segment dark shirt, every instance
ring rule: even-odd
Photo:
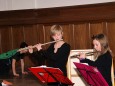
[[[66,43],[65,43],[59,48],[58,49],[56,53],[54,53],[54,44],[51,44],[45,53],[45,55],[47,58],[47,65],[50,67],[58,68],[63,72],[65,76],[67,76],[66,63],[67,65],[68,58],[70,51],[70,45]]]
[[[92,61],[88,59],[80,60],[80,62],[85,63],[87,63],[92,66],[97,67],[100,72],[105,79],[109,85],[110,86],[112,86],[111,77],[111,69],[112,61],[112,57],[109,51],[108,50],[105,54],[101,55],[96,59],[98,60]]]
[[[16,54],[12,56],[12,59],[16,59],[14,60],[19,61],[20,59],[24,59],[25,54],[23,53],[24,54],[20,54],[20,52],[17,52]]]

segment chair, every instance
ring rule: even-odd
[[[74,64],[72,63],[74,62],[78,62],[79,64],[79,59],[78,59],[74,57],[73,56],[77,54],[79,53],[77,52],[85,52],[83,53],[93,52],[93,49],[87,49],[83,50],[71,50],[70,53],[68,60],[67,66],[67,70],[68,78],[73,82],[75,86],[88,86],[87,82],[85,81],[78,71],[77,69],[76,71],[76,68]],[[94,56],[92,54],[91,56],[87,56],[88,59],[94,60]]]
[[[114,63],[112,58],[112,62],[111,73],[112,85],[113,86],[115,86],[115,83],[114,80],[115,82],[114,77]]]
[[[67,71],[68,77],[74,84],[75,82],[75,86],[85,86],[89,85],[85,82],[87,81],[84,81],[84,80],[80,74],[79,73],[77,69],[76,71],[76,68],[74,64],[72,63],[74,62],[78,62],[79,64],[79,59],[72,57],[77,54],[79,53],[77,52],[85,52],[83,53],[93,52],[93,49],[85,49],[83,50],[71,50],[70,53],[68,60],[67,67]],[[112,65],[111,70],[111,74],[112,86],[115,86],[115,82],[113,81],[115,81],[114,76],[114,63],[112,58]],[[91,56],[87,56],[88,59],[94,60],[94,56],[92,54]]]

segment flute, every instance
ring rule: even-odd
[[[97,52],[89,52],[84,54],[86,54],[86,56],[90,56],[93,55],[95,55],[93,54]],[[75,58],[81,56],[78,54],[71,56],[71,58]]]
[[[54,41],[53,41],[41,44],[41,46],[53,43],[64,40],[62,39]],[[31,49],[28,47],[24,47],[26,48],[21,48],[17,51],[19,51]],[[31,47],[31,48],[35,48],[37,46],[35,45]]]

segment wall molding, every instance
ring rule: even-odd
[[[83,5],[75,6],[59,7],[51,8],[35,9],[20,10],[4,11],[0,11],[0,25],[10,25],[27,24],[42,24],[59,23],[69,23],[78,22],[95,21],[99,20],[102,21],[110,21],[115,20],[115,2],[112,2],[108,3],[103,3],[97,4]]]

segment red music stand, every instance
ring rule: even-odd
[[[87,65],[79,63],[73,62],[78,70],[81,74],[87,83],[91,86],[109,86],[107,82],[105,80],[101,74],[98,70],[98,69],[92,66]]]
[[[59,85],[57,86],[62,86],[62,84],[66,85],[73,86],[73,84],[68,78],[64,76],[62,71],[58,68],[46,67],[33,67],[28,69],[44,84],[49,84],[56,83]]]

